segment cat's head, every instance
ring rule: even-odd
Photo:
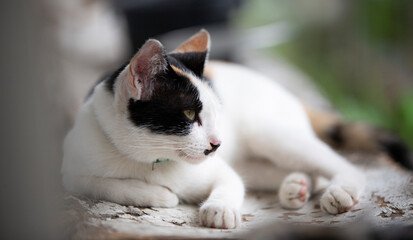
[[[154,161],[158,159],[168,159],[197,163],[214,154],[215,150],[221,145],[220,137],[217,128],[220,106],[219,101],[212,88],[210,80],[204,77],[203,73],[205,64],[207,60],[210,42],[209,34],[206,30],[201,30],[168,55],[159,41],[151,39],[146,42],[123,70],[114,85],[115,103],[122,111],[124,120],[121,132],[124,136],[118,136],[114,141],[120,150],[136,159],[147,161]]]

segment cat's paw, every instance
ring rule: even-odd
[[[206,227],[217,228],[230,229],[235,228],[240,225],[241,219],[239,210],[234,208],[217,203],[210,203],[206,202],[200,209],[200,221],[202,225]]]
[[[150,205],[152,207],[174,207],[178,205],[179,201],[179,199],[177,195],[169,190],[163,187],[158,188],[160,189],[156,189],[153,194],[154,198],[152,200],[151,198]]]
[[[311,190],[311,179],[308,175],[303,173],[296,172],[292,173],[285,178],[282,183],[279,192],[279,197],[282,208],[293,209],[298,209],[304,206],[304,205],[308,200],[310,196]]]
[[[359,202],[357,189],[351,187],[347,187],[338,185],[333,185],[328,187],[322,196],[320,202],[320,206],[323,211],[330,214],[338,214],[343,213],[351,209],[355,205]]]

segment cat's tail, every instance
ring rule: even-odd
[[[409,169],[413,170],[413,155],[405,143],[396,135],[388,131],[374,127],[365,123],[355,122],[345,122],[340,117],[333,113],[319,111],[305,106],[306,112],[310,119],[313,128],[319,138],[334,148],[348,150],[357,150],[373,152],[382,151],[386,152],[392,159]]]

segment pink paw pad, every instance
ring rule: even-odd
[[[307,189],[303,187],[303,188],[300,189],[299,193],[300,197],[299,198],[300,201],[304,202],[306,201],[306,197]]]
[[[342,207],[341,207],[339,208],[338,209],[338,213],[340,214],[346,212],[346,209]]]

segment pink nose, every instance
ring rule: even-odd
[[[221,145],[221,141],[217,139],[211,139],[210,142],[211,144],[216,146],[219,145],[217,146]]]

